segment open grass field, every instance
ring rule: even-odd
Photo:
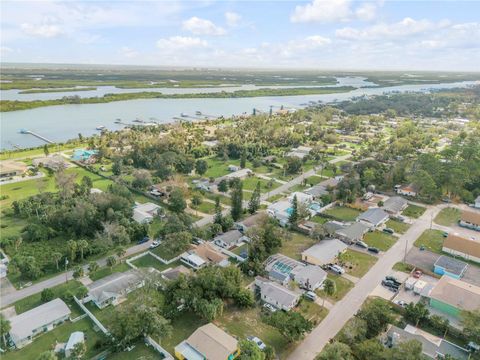
[[[417,248],[423,246],[427,249],[433,252],[438,253],[442,253],[443,242],[445,238],[443,236],[443,231],[431,229],[426,229],[422,234],[415,242],[414,244]]]
[[[310,221],[320,224],[326,224],[324,223],[328,222],[328,219],[320,216],[314,216],[309,219],[309,221]]]
[[[307,319],[311,321],[315,324],[319,323],[326,317],[328,313],[327,309],[310,300],[305,299],[301,299],[298,305],[295,310],[303,315]]]
[[[390,219],[386,222],[386,226],[392,229],[397,233],[403,234],[404,233],[409,229],[410,225],[406,223],[404,223],[400,221]]]
[[[325,214],[333,217],[338,220],[343,221],[354,221],[361,212],[360,210],[342,206],[338,206],[327,210],[324,212]]]
[[[426,208],[424,207],[419,206],[415,205],[408,205],[408,206],[402,213],[402,215],[407,216],[413,218],[419,218],[426,210]]]
[[[173,330],[171,336],[161,340],[161,346],[165,348],[170,354],[174,354],[174,347],[187,338],[199,327],[207,323],[208,322],[198,317],[192,313],[184,313],[179,316],[172,322]]]
[[[316,290],[317,295],[326,299],[332,302],[336,302],[340,300],[354,287],[354,283],[349,280],[337,275],[329,273],[327,277],[335,282],[336,286],[336,291],[334,295],[330,296],[326,295],[323,290]]]
[[[148,346],[144,343],[138,343],[133,350],[129,351],[119,352],[107,355],[107,360],[158,360],[163,358],[160,355],[152,346]]]
[[[436,217],[435,216],[434,222],[440,225],[446,226],[450,226],[458,222],[460,218],[461,214],[460,210],[456,208],[452,208],[448,207],[450,208],[445,208],[440,211]]]
[[[345,259],[348,266],[346,272],[353,276],[357,277],[361,277],[365,275],[369,270],[377,261],[376,257],[365,253],[356,251],[351,249],[347,249],[345,253],[342,255],[342,259]]]
[[[297,260],[301,260],[301,253],[308,248],[314,245],[317,241],[305,235],[295,232],[291,232],[291,239],[283,242],[281,249],[278,251],[282,254],[290,257]]]
[[[41,353],[52,349],[57,342],[63,343],[67,342],[71,333],[77,331],[81,331],[85,333],[87,351],[83,358],[88,359],[101,352],[103,349],[96,349],[95,344],[104,338],[103,333],[94,331],[93,328],[94,324],[87,317],[74,323],[68,321],[58,326],[51,331],[40,335],[30,344],[19,350],[12,351],[2,355],[2,360],[36,360]]]
[[[248,177],[244,179],[243,180],[243,189],[246,190],[255,190],[256,187],[258,182],[260,182],[260,189],[261,193],[265,193],[274,189],[280,186],[280,183],[274,181],[270,181],[260,178],[253,176],[252,177]]]
[[[307,184],[310,184],[312,186],[316,185],[324,180],[326,180],[325,179],[319,176],[313,175],[315,176],[308,177],[306,180]]]
[[[399,271],[407,273],[410,273],[413,269],[414,267],[406,263],[402,262],[398,262],[393,266],[393,270]]]
[[[107,266],[105,267],[100,268],[99,270],[94,273],[89,275],[90,279],[94,281],[98,280],[105,277],[118,272],[123,272],[131,269],[124,261],[120,263],[119,263],[111,268]]]
[[[151,252],[165,260],[169,260],[181,254],[184,251],[177,253],[179,254],[172,254],[167,251],[165,247],[161,244],[159,246],[151,250]]]
[[[173,268],[181,264],[180,261],[176,261],[168,265],[161,262],[154,257],[149,254],[146,255],[132,262],[134,266],[146,268],[151,267],[156,269],[159,271],[163,271],[169,268]]]
[[[214,214],[215,212],[215,204],[211,203],[212,202],[203,201],[200,205],[196,206],[195,207],[192,203],[190,206],[192,209],[205,214]]]
[[[386,251],[398,240],[396,237],[386,233],[378,231],[373,231],[375,232],[369,232],[365,234],[364,241],[366,243],[370,246],[375,247],[381,250],[382,251]]]

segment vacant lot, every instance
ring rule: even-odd
[[[397,241],[396,237],[389,234],[378,231],[373,231],[375,232],[369,232],[365,235],[364,240],[369,246],[375,247],[381,250],[382,251],[386,251]]]
[[[338,275],[333,274],[329,273],[327,277],[335,282],[336,286],[336,293],[331,296],[327,296],[323,290],[317,290],[316,293],[321,297],[325,298],[331,302],[335,302],[341,300],[350,290],[350,289],[354,287],[354,283]]]
[[[296,232],[292,232],[291,240],[284,241],[281,248],[279,252],[294,259],[299,260],[301,259],[301,253],[308,248],[315,244],[317,241],[305,235]]]
[[[459,220],[461,215],[461,211],[459,209],[455,208],[446,208],[441,210],[439,214],[436,216],[434,220],[437,224],[445,226],[450,226],[457,223]]]
[[[426,229],[422,234],[415,242],[414,244],[417,248],[422,246],[431,251],[437,253],[441,254],[444,239],[443,235],[443,231],[430,229]]]
[[[168,265],[163,263],[150,254],[141,257],[132,262],[132,264],[138,267],[148,268],[151,267],[156,269],[159,271],[163,271],[169,268],[173,268],[181,264],[180,261],[176,261]]]
[[[324,212],[325,214],[333,217],[338,220],[343,221],[354,221],[361,212],[359,210],[342,206],[338,206],[327,210]]]
[[[402,234],[406,232],[410,226],[409,224],[400,221],[394,220],[389,220],[386,222],[386,226],[392,229],[397,233],[398,233]]]
[[[125,262],[121,262],[111,268],[107,266],[99,269],[99,270],[94,273],[90,274],[89,277],[94,281],[118,272],[124,272],[131,269]]]
[[[419,206],[415,205],[408,205],[408,206],[402,213],[402,215],[407,216],[413,218],[419,218],[426,210],[426,208],[424,207]]]
[[[135,345],[134,350],[129,351],[119,352],[108,355],[108,360],[157,360],[161,359],[160,354],[150,346],[148,346],[144,343],[139,343]]]
[[[303,315],[307,319],[311,321],[315,324],[319,323],[325,318],[328,313],[327,309],[310,300],[305,299],[301,299],[300,303],[298,305],[295,310]]]
[[[376,263],[377,259],[376,257],[368,254],[356,251],[351,249],[347,249],[347,251],[340,258],[345,261],[346,269],[347,273],[351,274],[351,275],[359,278],[366,274],[371,267]]]

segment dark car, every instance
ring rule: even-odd
[[[369,247],[367,250],[370,252],[378,254],[380,251],[378,248],[374,247]]]
[[[137,244],[142,244],[147,242],[151,239],[147,236],[143,238],[142,239],[137,241]]]
[[[385,228],[384,227],[383,232],[390,234],[394,234],[394,230],[390,228]]]
[[[393,276],[386,276],[385,279],[396,283],[398,284],[402,284]]]

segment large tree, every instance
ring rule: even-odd
[[[472,311],[461,311],[461,323],[463,327],[463,331],[469,340],[474,342],[480,345],[480,309]]]
[[[265,321],[270,325],[275,327],[279,330],[281,334],[285,336],[287,340],[291,342],[296,341],[302,338],[305,333],[311,331],[313,327],[313,323],[303,317],[300,313],[292,311],[288,312],[281,311],[277,311],[270,315],[265,318]]]
[[[383,331],[385,331],[387,326],[392,320],[391,309],[390,311],[389,305],[379,300],[373,300],[364,305],[363,307],[357,314],[357,316],[365,321],[367,326],[366,337],[368,338],[372,338],[376,336]]]
[[[170,209],[176,213],[182,213],[185,209],[187,205],[185,200],[184,197],[182,190],[178,188],[176,188],[170,193],[169,200]]]
[[[243,188],[242,181],[238,179],[238,180],[234,182],[233,187],[231,193],[231,215],[234,221],[236,221],[240,219],[242,215],[243,211]]]
[[[347,345],[343,343],[339,342],[332,342],[334,343],[327,344],[317,359],[320,360],[353,360],[352,352],[351,348]]]
[[[261,184],[258,181],[256,187],[248,204],[248,211],[251,215],[252,214],[256,213],[260,206],[261,193],[260,188]]]
[[[252,341],[245,340],[241,340],[239,345],[240,351],[240,356],[236,359],[241,360],[265,360],[265,353],[263,353],[257,345]]]
[[[0,335],[2,339],[3,345],[6,346],[6,335],[10,332],[11,328],[11,325],[9,320],[5,318],[3,314],[0,314]]]

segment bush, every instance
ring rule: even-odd
[[[48,288],[46,288],[42,290],[41,295],[41,301],[45,303],[45,302],[49,302],[49,301],[53,300],[53,299],[55,295],[52,289]]]

